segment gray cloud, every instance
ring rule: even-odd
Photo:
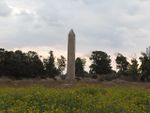
[[[91,0],[44,0],[7,0],[7,4],[1,6],[5,7],[3,11],[8,15],[10,14],[8,5],[11,6],[14,13],[7,19],[0,19],[0,27],[1,31],[0,36],[1,42],[1,46],[12,48],[24,47],[33,46],[53,46],[54,48],[59,46],[64,49],[66,48],[67,36],[68,31],[72,28],[75,30],[77,37],[77,51],[83,54],[95,49],[100,50],[105,50],[111,53],[121,51],[125,52],[125,51],[129,54],[133,52],[139,53],[146,48],[145,46],[149,45],[150,38],[149,28],[150,30],[150,14],[149,16],[150,6],[149,8],[150,2],[147,0],[134,0],[130,1],[112,0],[114,1],[106,0],[93,0],[91,3]],[[0,2],[0,7],[3,2]],[[1,10],[0,11],[0,15],[2,15]]]
[[[7,3],[3,0],[1,0],[0,3],[0,15],[1,17],[5,17],[10,15],[12,10],[10,9],[12,8],[8,7]]]

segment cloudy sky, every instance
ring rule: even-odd
[[[140,55],[141,51],[145,51],[145,48],[150,45],[150,0],[0,0],[0,47],[5,48],[9,50],[13,50],[20,49],[24,51],[32,50],[36,51],[41,55],[46,56],[49,50],[54,50],[57,57],[60,53],[66,56],[67,44],[67,36],[70,29],[73,28],[76,34],[77,46],[77,56],[83,57],[87,57],[91,51],[96,50],[101,50],[106,52],[114,58],[116,53],[120,52],[129,57],[137,57]]]

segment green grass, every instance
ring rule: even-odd
[[[47,88],[40,86],[35,86],[37,87],[27,88],[0,88],[0,113],[150,113],[150,90],[145,89],[141,87],[117,86],[115,86],[107,88],[103,88],[99,86],[84,86],[75,88],[63,89],[60,88],[56,89],[51,88]]]

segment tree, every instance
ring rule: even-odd
[[[0,76],[4,75],[4,67],[5,55],[5,49],[0,48]]]
[[[120,74],[127,75],[128,65],[129,64],[126,57],[119,53],[118,54],[116,60],[117,65],[117,69],[119,69],[118,73]]]
[[[27,56],[28,70],[31,75],[29,76],[36,77],[42,77],[44,71],[44,67],[42,62],[39,57],[37,53],[33,51],[29,51],[26,55]]]
[[[141,72],[141,80],[143,81],[147,80],[148,82],[150,79],[150,60],[146,54],[144,53],[141,54],[143,55],[139,58],[141,62],[140,70]]]
[[[50,55],[48,59],[44,59],[45,70],[46,72],[47,77],[54,78],[57,74],[58,76],[58,71],[56,67],[55,66],[55,59],[53,53],[53,51],[50,51],[49,53]]]
[[[63,56],[59,56],[61,57],[57,59],[57,62],[59,74],[63,74],[64,69],[65,71],[66,65],[66,58]]]
[[[111,64],[111,60],[109,55],[106,55],[108,54],[102,51],[93,51],[91,56],[90,59],[92,62],[92,64],[90,66],[90,73],[95,74],[97,74],[101,75],[102,74],[106,74],[111,73],[112,69]]]
[[[32,77],[30,73],[28,68],[29,66],[29,64],[27,64],[27,58],[26,54],[19,50],[16,50],[13,55],[12,61],[8,61],[11,63],[12,67],[10,68],[12,69],[10,73],[11,73],[11,74],[15,79],[28,78]]]
[[[84,77],[84,73],[85,71],[84,70],[86,62],[86,59],[82,59],[79,57],[78,57],[75,62],[75,73],[77,77]]]
[[[5,53],[4,58],[5,56],[4,63],[4,68],[3,66],[4,71],[4,75],[8,77],[13,78],[16,76],[19,76],[16,74],[15,76],[16,71],[16,67],[17,63],[15,61],[14,56],[14,52],[12,51],[5,51]]]
[[[128,73],[129,77],[130,75],[134,81],[137,80],[139,73],[138,66],[138,62],[134,57],[131,61],[131,64],[129,64]]]
[[[18,79],[27,78],[34,78],[38,76],[42,75],[44,69],[43,64],[39,57],[37,53],[33,51],[29,51],[28,53],[23,53],[22,51],[18,50],[14,51],[16,52],[9,51],[11,52],[7,52],[6,50],[5,55],[4,66],[2,67],[6,70],[4,70],[5,76],[12,78]]]
[[[24,66],[26,66],[22,63],[25,63],[23,59],[25,55],[26,54],[21,53],[23,52],[18,50],[14,52],[12,51],[4,51],[3,54],[3,67],[2,65],[3,74],[5,77],[14,78],[18,79],[25,76],[22,76],[26,73],[24,72],[28,72]]]

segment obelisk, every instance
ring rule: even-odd
[[[67,71],[67,78],[72,81],[73,80],[75,79],[75,34],[73,30],[71,29],[68,36],[68,56]]]

